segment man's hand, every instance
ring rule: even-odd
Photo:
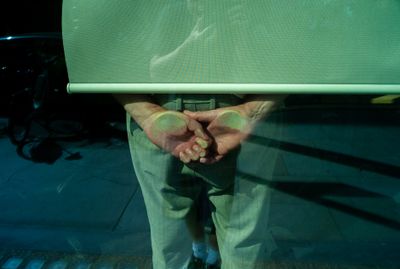
[[[275,108],[278,104],[284,100],[285,95],[252,95],[241,105],[200,112],[194,112],[186,111],[183,113],[166,110],[157,104],[147,95],[127,95],[119,94],[114,96],[124,107],[124,108],[146,133],[150,140],[155,144],[179,158],[185,163],[198,160],[203,163],[213,163],[218,161],[230,151],[237,147],[250,133],[256,122],[263,118]],[[207,124],[207,132],[212,136],[211,139],[206,135],[200,122]],[[210,143],[213,138],[213,153],[206,156]]]
[[[207,130],[212,137],[214,143],[211,147],[212,151],[209,156],[201,157],[200,162],[209,164],[214,163],[220,160],[230,151],[238,147],[243,140],[248,136],[251,130],[251,125],[249,120],[241,106],[236,106],[234,107],[222,108],[214,110],[198,112],[184,111],[184,113],[194,120],[208,124],[207,125]]]
[[[143,128],[148,137],[153,143],[166,151],[171,153],[172,155],[181,159],[185,163],[192,161],[196,161],[206,156],[206,149],[209,144],[209,139],[200,123],[184,114],[179,112],[171,111],[159,111],[154,113],[142,122]]]
[[[246,139],[259,121],[267,117],[286,97],[285,95],[248,95],[243,103],[239,105],[207,111],[197,112],[184,111],[184,114],[197,121],[205,123],[207,126],[207,130],[214,143],[210,148],[211,150],[207,156],[200,158],[200,162],[208,164],[214,163],[220,160],[231,151],[239,146],[242,141]]]
[[[144,131],[150,140],[155,144],[166,151],[179,158],[186,163],[197,160],[207,154],[206,150],[210,143],[210,139],[206,134],[201,124],[180,112],[169,111],[159,105],[148,95],[132,94],[116,94],[114,96],[117,100]]]

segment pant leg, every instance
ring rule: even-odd
[[[262,141],[250,139],[242,144],[241,150],[233,152],[215,165],[207,166],[200,164],[189,165],[189,170],[197,172],[196,176],[203,178],[210,184],[209,197],[215,208],[213,219],[215,224],[223,262],[223,268],[254,268],[255,264],[269,252],[275,246],[267,228],[269,189],[268,184],[262,184],[271,180],[273,167],[276,157],[274,150]],[[192,203],[196,196],[196,189],[179,176],[186,167],[168,153],[164,153],[151,143],[140,129],[136,128],[129,135],[132,158],[137,176],[142,189],[151,229],[154,268],[158,269],[169,268],[182,268],[190,254],[190,239],[183,218],[189,211]],[[253,135],[257,138],[268,137],[277,138],[274,127],[268,122],[259,126]]]
[[[153,257],[153,269],[183,269],[191,255],[191,243],[192,239],[189,233],[186,220],[194,216],[192,209],[194,203],[198,198],[203,184],[192,169],[170,154],[161,150],[150,141],[145,134],[127,114],[127,126],[129,142],[134,169],[142,191],[150,225]],[[193,111],[214,109],[216,103],[227,100],[231,103],[239,101],[229,95],[216,98],[206,95],[187,95],[183,96],[163,95],[157,95],[154,100],[167,109],[180,111],[184,109],[188,109]]]
[[[273,173],[279,149],[275,143],[270,142],[269,137],[279,141],[280,131],[280,113],[275,113],[259,124],[248,139],[243,142],[239,150],[228,155],[220,167],[216,166],[211,168],[200,168],[196,170],[210,185],[209,198],[215,208],[212,215],[216,230],[222,261],[222,269],[231,269],[256,268],[260,262],[265,261],[277,247],[270,233],[268,219],[269,213],[271,185],[273,184]]]
[[[185,219],[199,190],[184,173],[183,164],[177,159],[171,155],[162,151],[148,140],[144,132],[131,120],[129,114],[127,116],[129,144],[135,172],[139,182],[143,195],[150,226],[153,258],[153,268],[158,269],[180,269],[184,267],[191,254],[191,241],[185,223]]]

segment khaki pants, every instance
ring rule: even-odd
[[[183,164],[180,160],[161,150],[149,141],[143,130],[135,124],[127,114],[128,134],[133,165],[143,194],[150,225],[154,269],[177,269],[184,268],[191,254],[191,239],[186,227],[185,220],[199,195],[202,181],[207,183],[208,196],[213,206],[212,217],[215,225],[222,261],[222,269],[233,269],[254,268],[258,262],[268,257],[275,246],[268,229],[269,196],[273,170],[277,154],[276,145],[272,148],[264,138],[277,138],[279,131],[277,120],[270,120],[274,115],[259,124],[249,139],[242,143],[241,147],[234,151],[217,163],[212,165],[206,165],[198,163]],[[184,110],[200,111],[239,104],[241,100],[233,95],[194,95],[170,96],[155,96],[159,104],[170,110]]]

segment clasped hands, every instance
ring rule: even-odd
[[[250,122],[243,108],[239,105],[225,108],[221,108],[213,110],[193,112],[189,111],[180,112],[164,110],[155,112],[145,121],[143,129],[151,141],[158,146],[178,158],[184,163],[195,162],[210,164],[217,162],[232,150],[239,146],[242,140],[246,138],[250,131]]]

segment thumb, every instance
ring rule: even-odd
[[[197,121],[204,122],[210,122],[214,120],[217,117],[218,113],[216,110],[202,111],[194,112],[186,110],[183,113],[193,119]]]
[[[206,140],[210,139],[209,138],[204,131],[202,126],[200,123],[193,119],[189,117],[187,125],[188,130],[194,132],[196,136]]]

